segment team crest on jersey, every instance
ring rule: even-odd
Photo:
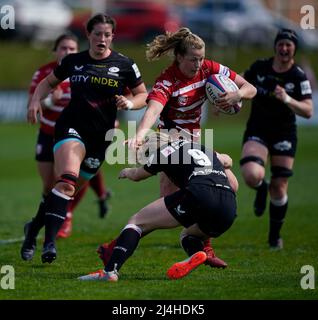
[[[286,83],[285,86],[286,91],[292,92],[294,90],[295,86],[293,83]]]
[[[185,106],[187,104],[188,100],[188,96],[179,96],[178,99],[178,104],[181,106]]]
[[[118,77],[119,76],[118,72],[121,70],[117,67],[112,67],[110,68],[109,69],[108,74],[111,75]]]

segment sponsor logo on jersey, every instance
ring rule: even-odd
[[[291,149],[292,147],[292,146],[291,142],[290,142],[286,140],[279,142],[273,145],[274,149],[281,151],[287,151]]]
[[[172,83],[166,80],[163,80],[163,85],[167,87],[169,87],[173,84]]]
[[[95,84],[99,84],[104,85],[111,87],[117,87],[118,89],[119,85],[118,80],[110,79],[112,78],[100,77],[92,76],[91,79],[91,83]]]
[[[172,146],[168,146],[166,147],[160,151],[163,156],[166,157],[167,157],[176,151]]]
[[[312,94],[312,91],[311,86],[309,80],[304,80],[306,81],[302,81],[300,84],[301,90],[301,94],[304,95],[308,94]]]
[[[257,75],[257,81],[261,83],[263,83],[265,79],[265,76],[263,76]]]
[[[227,177],[225,173],[225,172],[217,170],[213,170],[215,169],[211,170],[211,173],[218,175],[223,175],[221,176]]]
[[[174,208],[176,212],[179,216],[185,213],[186,213],[186,211],[181,209],[181,205],[180,204],[175,208]]]
[[[82,71],[82,70],[84,66],[83,65],[79,66],[75,65],[74,66],[75,71]]]
[[[100,165],[100,160],[96,158],[90,158],[92,157],[85,159],[84,162],[86,166],[92,169],[98,168]]]
[[[136,64],[134,63],[132,66],[133,69],[135,73],[136,78],[142,77],[141,76],[140,72]]]
[[[226,76],[227,77],[231,76],[230,75],[230,71],[229,68],[221,64],[220,65],[219,73]]]

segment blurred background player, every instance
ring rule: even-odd
[[[235,82],[239,88],[239,91],[225,93],[219,100],[217,104],[219,108],[225,108],[240,101],[242,99],[251,99],[255,94],[257,90],[242,77],[232,70],[225,66],[217,62],[205,58],[205,43],[200,37],[193,33],[187,28],[180,28],[177,32],[173,33],[168,32],[158,36],[149,44],[146,53],[147,59],[150,61],[156,60],[166,55],[173,54],[174,58],[174,62],[166,69],[161,74],[156,80],[154,85],[147,98],[147,109],[138,127],[136,137],[130,141],[130,147],[135,148],[142,143],[144,136],[159,118],[159,129],[176,130],[184,137],[191,140],[198,141],[200,137],[200,123],[202,112],[202,106],[206,99],[205,88],[205,84],[207,79],[210,75],[219,73],[227,76]],[[172,193],[178,190],[177,186],[162,172],[160,175],[160,196],[162,197]],[[227,263],[216,257],[209,240],[207,240],[205,250],[208,255],[207,263],[214,267],[226,267]],[[103,251],[102,247],[98,250]],[[107,245],[103,248],[106,249]]]
[[[274,57],[255,61],[243,76],[257,88],[257,96],[253,99],[251,112],[243,139],[242,157],[240,162],[242,175],[247,185],[256,190],[256,197],[254,203],[254,211],[257,216],[261,216],[266,208],[268,189],[270,194],[270,206],[269,210],[270,220],[268,239],[269,246],[273,249],[283,249],[283,244],[280,233],[288,207],[288,178],[293,175],[293,167],[297,144],[296,115],[309,119],[313,113],[312,92],[310,84],[304,72],[295,62],[294,58],[298,44],[298,37],[294,30],[283,29],[278,32],[274,42]],[[268,156],[270,156],[271,174],[270,184],[265,179],[265,166]]]
[[[66,79],[45,98],[42,101],[43,112],[40,121],[40,126],[37,139],[36,152],[36,157],[38,171],[42,181],[42,196],[45,197],[52,188],[55,182],[53,146],[55,121],[59,116],[64,108],[67,107],[71,97],[71,93],[69,79]],[[110,194],[106,189],[101,171],[97,175],[78,192],[73,201],[69,204],[67,216],[64,223],[58,233],[58,237],[65,238],[71,235],[73,211],[86,192],[89,184],[98,197],[99,211],[99,215],[102,219],[106,215],[108,210],[106,200],[109,198]],[[50,73],[67,54],[78,52],[78,40],[73,34],[67,33],[59,36],[54,43],[53,50],[56,60],[42,66],[34,73],[29,91],[29,102],[31,100],[35,90],[40,81]]]
[[[185,276],[207,260],[207,255],[204,251],[204,240],[218,237],[228,230],[234,222],[236,215],[236,198],[235,193],[238,188],[238,181],[230,169],[232,165],[232,159],[227,155],[210,151],[202,145],[183,139],[170,141],[170,139],[157,133],[150,135],[145,143],[137,149],[138,162],[146,165],[138,167],[122,169],[118,178],[125,178],[135,181],[143,180],[163,171],[180,188],[175,192],[151,203],[132,216],[118,237],[108,261],[104,269],[78,278],[82,280],[118,281],[118,272],[127,259],[131,256],[136,249],[141,238],[157,229],[165,229],[174,228],[182,225],[184,228],[180,234],[181,245],[190,258],[175,264],[169,268],[167,274],[170,279],[178,279]]]

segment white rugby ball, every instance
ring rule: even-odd
[[[219,97],[220,92],[221,93],[228,92],[233,92],[239,90],[237,86],[234,81],[233,81],[229,78],[221,74],[212,74],[207,80],[205,87],[206,95],[208,99],[217,109],[219,111],[223,113],[231,115],[235,114],[239,112],[242,106],[242,101],[239,102],[234,105],[231,105],[229,108],[225,109],[218,108],[215,104],[215,99],[216,101]]]

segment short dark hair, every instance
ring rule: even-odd
[[[89,19],[86,25],[86,29],[88,33],[91,33],[95,25],[99,23],[109,24],[112,25],[112,30],[113,34],[116,28],[116,23],[115,19],[110,16],[106,14],[98,13]]]
[[[72,40],[78,44],[79,42],[78,38],[73,34],[69,32],[70,33],[66,33],[59,36],[55,41],[53,47],[53,51],[56,51],[59,44],[64,40]]]

